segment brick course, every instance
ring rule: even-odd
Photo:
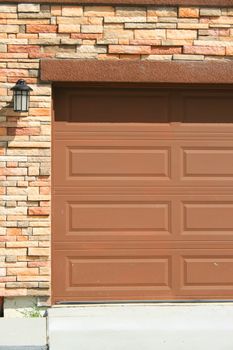
[[[119,60],[194,60],[233,59],[233,8],[166,7],[152,6],[139,6],[135,7],[117,6],[44,5],[36,3],[28,4],[0,4],[0,152],[1,209],[0,214],[0,295],[5,296],[35,295],[42,296],[50,296],[50,264],[50,159],[51,137],[51,85],[39,81],[39,64],[41,58]],[[18,114],[12,111],[12,93],[9,88],[20,78],[24,78],[33,89],[31,96],[29,113]]]

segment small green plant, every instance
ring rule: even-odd
[[[20,311],[20,312],[24,317],[29,318],[34,318],[43,317],[44,310],[43,310],[36,305],[33,306],[29,309],[28,310]]]

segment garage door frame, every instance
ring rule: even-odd
[[[63,85],[74,83],[73,85],[87,83],[115,83],[119,82],[124,83],[134,83],[146,84],[150,83],[158,85],[162,83],[172,83],[187,84],[187,83],[200,85],[205,84],[212,84],[216,89],[216,84],[221,88],[225,83],[228,87],[233,84],[233,62],[222,63],[214,62],[204,64],[190,63],[185,64],[167,63],[161,62],[157,63],[153,62],[134,64],[126,62],[113,63],[103,62],[71,61],[70,63],[66,61],[54,61],[54,64],[50,61],[42,62],[42,67],[41,76],[43,80],[51,81],[58,85],[65,86]],[[56,63],[52,70],[49,68]],[[119,77],[119,68],[122,73]],[[69,74],[71,68],[73,75]]]

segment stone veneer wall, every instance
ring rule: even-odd
[[[132,60],[194,60],[233,59],[233,8],[163,7],[150,6],[146,7],[79,6],[39,4],[2,4],[0,6],[0,182],[1,205],[0,220],[0,296],[24,296],[29,295],[50,296],[50,264],[49,260],[50,244],[50,171],[51,123],[51,85],[39,82],[40,73],[39,69],[40,59],[47,58],[65,59]],[[29,112],[20,115],[12,111],[12,95],[10,89],[19,78],[24,78],[33,89]]]

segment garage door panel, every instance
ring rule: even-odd
[[[99,231],[148,231],[159,231],[163,230],[167,232],[169,224],[168,217],[169,219],[169,208],[168,204],[162,204],[158,203],[154,204],[112,203],[113,202],[104,204],[100,203],[92,204],[71,204],[69,209],[70,211],[69,217],[70,227],[69,226],[71,232],[78,231],[84,231],[88,232]]]
[[[142,259],[138,258],[112,258],[108,257],[104,258],[80,259],[76,257],[71,258],[67,257],[68,268],[70,272],[69,279],[70,283],[69,287],[74,288],[78,286],[113,287],[120,286],[130,287],[135,286],[168,286],[169,282],[168,276],[169,258],[167,257],[153,258],[146,258]]]
[[[67,90],[57,88],[55,93],[57,102],[55,106],[56,118],[57,121],[66,121],[79,123],[112,122],[124,123],[135,122],[143,123],[168,122],[170,113],[170,105],[169,101],[170,97],[170,90],[147,90],[139,88],[137,89],[130,89],[114,88],[110,89],[102,87],[101,89],[91,88],[85,88],[83,87],[79,89],[65,89]]]
[[[54,229],[56,233],[55,241],[63,241],[118,240],[125,240],[168,239],[172,232],[172,215],[171,202],[164,199],[155,198],[145,199],[131,197],[131,200],[125,200],[123,196],[118,196],[106,199],[101,196],[94,196],[95,200],[76,201],[73,196],[68,197],[56,195],[54,203],[54,208],[56,212],[60,214],[55,224]]]
[[[211,242],[216,241],[222,242],[227,241],[233,241],[233,201],[231,200],[232,196],[218,194],[214,195],[198,195],[196,194],[192,196],[182,196],[180,203],[180,226],[180,240],[187,240],[207,241]]]
[[[185,140],[177,141],[179,149],[179,156],[178,161],[181,166],[178,166],[180,183],[183,186],[210,186],[215,188],[216,191],[218,186],[228,187],[232,187],[233,181],[233,140],[225,140],[226,134],[220,136],[216,134],[214,141],[211,137],[209,140],[206,134],[205,141],[201,139],[189,141]]]
[[[204,145],[200,140],[198,146],[193,142],[192,146],[181,146],[182,166],[181,164],[182,174],[181,181],[184,183],[188,183],[191,185],[200,185],[204,183],[209,184],[221,186],[223,185],[228,186],[232,186],[233,178],[233,142],[217,141],[210,141]]]
[[[93,147],[93,148],[82,149],[72,148],[69,149],[69,171],[70,169],[69,177],[89,176],[94,177],[110,177],[120,176],[127,177],[140,177],[144,176],[161,177],[169,177],[169,154],[167,149],[138,149],[118,148],[120,149],[112,148],[102,148],[98,149]]]
[[[172,277],[172,257],[163,251],[160,252],[155,250],[150,253],[130,250],[126,252],[117,250],[101,251],[92,251],[92,257],[89,253],[85,257],[85,251],[79,251],[77,247],[77,250],[61,251],[58,250],[55,257],[59,265],[60,274],[53,275],[56,295],[64,295],[71,296],[75,293],[80,297],[92,298],[95,294],[97,299],[106,299],[130,297],[130,299],[141,299],[145,296],[152,298],[157,294],[164,295],[171,294]]]
[[[232,91],[218,91],[214,90],[210,91],[206,91],[200,88],[199,91],[188,91],[180,92],[179,96],[181,120],[185,123],[219,123],[220,120],[223,123],[232,123],[233,117],[233,95]]]
[[[80,143],[80,146],[76,141],[71,140],[67,141],[59,141],[55,142],[55,146],[58,152],[53,159],[54,169],[57,174],[55,180],[55,186],[106,186],[135,186],[139,185],[146,186],[148,181],[152,184],[156,185],[171,181],[171,150],[169,146],[163,142],[164,145],[157,143],[155,144],[142,141],[140,146],[137,141],[118,141],[115,145],[111,142],[105,142],[100,140],[90,145],[90,141]],[[65,166],[61,167],[61,159],[62,159]]]
[[[219,290],[221,290],[222,296],[220,297],[232,295],[233,285],[233,259],[232,250],[227,249],[225,250],[209,250],[190,251],[182,256],[180,257],[182,269],[181,274],[181,295],[196,295],[197,293],[205,295],[219,295]]]
[[[213,231],[228,231],[232,236],[233,232],[233,202],[211,201],[213,202],[206,203],[200,202],[202,203],[191,202],[193,203],[183,203],[184,207],[184,231],[206,231],[211,233]]]

